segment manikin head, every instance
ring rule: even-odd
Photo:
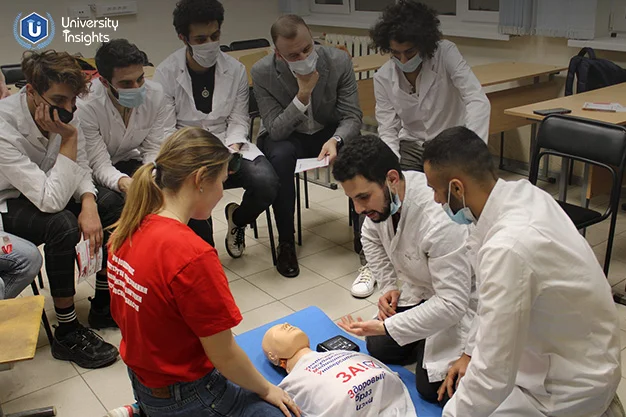
[[[286,369],[286,362],[303,349],[307,349],[311,346],[308,336],[302,330],[287,323],[272,326],[266,333],[262,341],[262,348],[265,355],[272,364]]]

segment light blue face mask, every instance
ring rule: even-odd
[[[388,184],[387,186],[390,194],[390,215],[395,215],[399,211],[402,206],[402,202],[397,194],[392,193],[391,189]]]
[[[144,83],[141,87],[132,89],[117,89],[118,95],[119,95],[118,100],[119,104],[127,108],[135,108],[140,106],[144,102],[146,94],[146,87]]]
[[[402,72],[407,73],[411,73],[417,70],[417,69],[422,62],[423,61],[419,53],[405,63],[403,63],[398,59],[396,57],[392,57],[392,59],[396,65]]]
[[[458,211],[454,213],[449,205],[451,189],[451,181],[449,182],[448,197],[448,202],[443,205],[443,209],[450,218],[456,223],[462,225],[468,225],[474,223],[476,223],[476,219],[468,206],[466,208],[464,194],[463,197],[463,208]]]

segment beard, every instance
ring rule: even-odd
[[[389,218],[391,214],[391,210],[390,206],[391,204],[390,191],[388,186],[384,186],[388,189],[384,193],[385,197],[384,208],[382,212],[374,210],[371,210],[364,213],[366,215],[376,214],[378,216],[374,218],[368,217],[375,223],[380,223],[385,221]]]
[[[449,206],[453,213],[455,214],[460,210],[464,208],[464,206],[462,201],[451,194],[449,197]]]

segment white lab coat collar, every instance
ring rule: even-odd
[[[438,75],[435,69],[434,62],[429,59],[423,61],[419,79],[420,82],[416,89],[419,93],[419,97],[424,97],[428,92],[435,81]],[[400,88],[401,76],[406,81],[404,74],[392,60],[389,64],[391,66],[390,71],[391,81],[395,94],[403,94],[408,96],[412,96],[404,91]]]
[[[489,196],[475,227],[472,240],[474,244],[481,246],[486,238],[489,231],[500,219],[502,212],[502,206],[506,203],[502,198],[503,195],[507,193],[506,181],[502,179],[498,179]]]

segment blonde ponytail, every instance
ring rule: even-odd
[[[216,179],[230,159],[230,153],[220,140],[204,129],[188,127],[180,130],[169,137],[164,143],[154,163],[143,165],[134,175],[119,222],[110,227],[115,230],[109,240],[109,250],[112,254],[124,244],[139,227],[147,215],[158,212],[164,204],[163,188],[174,192],[178,191],[186,179],[202,169],[202,178],[211,181]]]

